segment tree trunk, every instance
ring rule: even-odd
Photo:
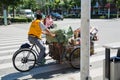
[[[119,18],[119,8],[117,8],[117,18]]]
[[[14,9],[15,9],[13,5],[13,19],[15,17],[15,13]]]

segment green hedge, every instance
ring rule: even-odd
[[[31,22],[33,20],[30,18],[21,18],[18,17],[14,18],[6,18],[9,20],[13,23],[17,23],[18,21],[18,23],[23,22]],[[0,17],[0,20],[3,21],[4,21],[3,17]]]
[[[91,18],[94,19],[108,19],[108,15],[91,15]],[[111,14],[110,17],[110,19],[117,18],[117,14]],[[120,15],[119,16],[120,18]]]
[[[31,22],[33,20],[29,18],[11,18],[11,22],[13,23],[16,22],[14,23],[19,22]]]
[[[91,15],[91,19],[108,19],[108,15]],[[69,15],[64,15],[64,18],[80,18],[81,16],[82,15],[77,15],[67,14]],[[110,19],[115,18],[118,16],[115,14],[111,14],[110,17]],[[119,16],[120,18],[120,15]]]
[[[80,15],[79,15],[67,14],[69,15],[64,15],[64,18],[80,18]]]

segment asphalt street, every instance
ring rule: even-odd
[[[60,64],[56,64],[54,60],[51,59],[47,60],[47,62],[44,66],[36,67],[32,70],[28,72],[23,73],[16,71],[12,64],[12,57],[15,51],[19,48],[21,44],[28,42],[27,38],[27,34],[30,23],[23,23],[19,24],[15,23],[17,24],[12,24],[7,26],[1,25],[0,28],[0,79],[3,80],[42,80],[79,80],[80,78],[80,70],[77,70],[70,67],[69,64],[65,64],[61,65]],[[120,36],[119,38],[120,32],[120,19],[99,19],[92,19],[90,25],[97,28],[99,30],[98,34],[99,40],[95,42],[95,52],[96,54],[90,57],[90,75],[92,78],[92,80],[103,80],[103,59],[105,59],[105,50],[103,46],[103,45],[108,44],[120,44]],[[55,21],[54,23],[58,25],[57,29],[58,28],[63,29],[68,29],[68,26],[71,26],[75,31],[75,29],[80,27],[81,26],[80,19],[65,19],[62,21]],[[116,54],[116,50],[113,50],[112,53],[114,53],[110,56],[115,56]],[[48,56],[47,59],[49,58]]]

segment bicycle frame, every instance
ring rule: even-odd
[[[33,44],[32,44],[30,48],[30,52],[31,50],[34,54],[35,52],[36,57],[38,57],[39,49],[38,51],[37,45]],[[36,49],[33,49],[34,48]]]

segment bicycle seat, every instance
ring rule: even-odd
[[[31,47],[30,44],[26,43],[23,44],[19,47],[22,48],[27,48]]]

